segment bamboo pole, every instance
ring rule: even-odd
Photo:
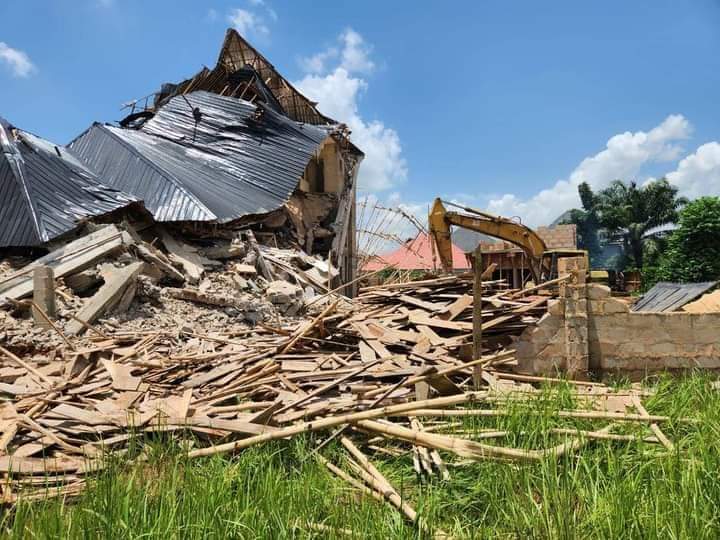
[[[0,352],[13,361],[51,387],[54,385],[54,381],[30,365],[25,362],[14,354],[8,350],[1,346],[0,347]]]
[[[60,329],[50,318],[46,311],[33,300],[18,301],[11,298],[6,299],[16,307],[29,307],[35,310],[35,311],[49,326],[52,329],[57,333],[70,349],[74,351],[77,350],[76,346],[71,342],[68,339]]]
[[[569,279],[572,275],[568,274],[552,280],[550,280],[545,282],[526,289],[523,289],[510,295],[510,299],[518,298],[545,288],[559,284]]]
[[[576,435],[592,439],[605,440],[634,442],[640,440],[650,443],[659,443],[660,441],[654,436],[640,438],[633,435],[627,435],[608,433],[603,433],[599,431],[590,431],[567,428],[553,428],[550,432],[558,434]]]
[[[667,422],[672,419],[666,416],[648,415],[603,411],[586,411],[560,410],[552,413],[553,416],[564,418],[595,419],[606,419],[646,423],[661,422]],[[419,408],[407,412],[405,416],[459,417],[474,416],[492,417],[499,416],[507,416],[515,413],[511,411],[494,409],[423,409]],[[529,408],[522,413],[524,414],[533,415],[545,414],[545,412]],[[680,418],[676,420],[684,422],[693,423],[698,422],[694,419],[688,418]]]
[[[347,374],[324,385],[309,393],[299,400],[288,404],[276,411],[273,415],[278,415],[288,410],[299,406],[311,399],[323,393],[364,372],[368,369],[382,361],[381,359],[376,359]]]
[[[578,450],[588,444],[591,439],[587,438],[576,437],[557,446],[544,450],[543,453],[546,457],[552,457],[557,459],[570,451]],[[611,424],[595,432],[602,435],[607,434],[613,429],[614,425]]]
[[[660,428],[657,423],[653,422],[650,426],[651,431],[653,432],[656,437],[665,448],[670,451],[674,451],[674,445],[665,435]],[[648,412],[643,405],[640,399],[637,395],[633,395],[631,399],[632,403],[639,413],[645,416],[649,416]]]
[[[387,422],[380,422],[369,420],[355,422],[359,427],[382,435],[389,438],[398,439],[417,445],[438,450],[445,450],[464,458],[475,460],[486,458],[502,458],[520,461],[538,461],[543,457],[541,452],[534,450],[525,450],[488,445],[461,438],[415,430]]]
[[[333,464],[321,455],[317,455],[318,460],[328,468],[331,472],[363,493],[372,497],[381,502],[385,502],[385,500],[381,493],[376,492],[363,484]]]
[[[495,362],[500,360],[514,358],[515,351],[505,351],[493,355],[482,357],[480,359],[469,361],[465,363],[439,370],[433,370],[432,373],[424,375],[420,374],[410,377],[393,387],[393,391],[401,386],[411,386],[419,382],[423,382],[429,379],[454,373],[478,365],[485,367],[491,365]],[[384,388],[382,388],[368,392],[364,396],[369,398],[384,392]]]
[[[321,299],[333,294],[337,293],[339,290],[354,284],[361,280],[372,276],[394,267],[397,265],[393,264],[385,267],[381,269],[368,274],[364,274],[353,280],[349,282],[343,284],[335,289],[331,290],[324,294],[319,296],[312,299],[306,303],[306,307],[311,305]],[[343,295],[343,299],[349,302],[353,301],[352,299],[348,298]]]
[[[355,459],[365,470],[370,476],[376,480],[379,486],[382,486],[382,494],[399,509],[413,522],[417,522],[417,514],[415,510],[406,503],[392,485],[359,449],[346,437],[341,437],[340,441],[344,447],[348,450]]]
[[[479,360],[482,356],[482,257],[480,244],[478,244],[474,254],[474,274],[473,297],[473,360]],[[475,364],[473,368],[473,381],[474,389],[478,390],[482,383],[482,368],[480,364]]]
[[[267,433],[250,437],[240,440],[200,449],[193,450],[188,453],[188,457],[196,457],[220,454],[245,449],[264,442],[293,436],[298,434],[317,431],[345,424],[356,422],[360,420],[371,419],[406,413],[415,409],[425,407],[454,405],[462,403],[481,400],[487,396],[487,392],[470,392],[463,394],[437,398],[421,401],[401,404],[325,418],[313,421],[301,423],[283,428]]]
[[[378,390],[383,392],[379,397],[375,399],[369,407],[369,409],[373,409],[383,401],[388,396],[396,390],[407,383],[410,377],[406,377],[397,383],[386,389],[379,388]],[[319,452],[319,451],[347,429],[348,425],[346,423],[332,433],[329,437],[318,446],[313,452]],[[436,372],[436,368],[430,366],[421,370],[421,374],[430,371],[434,373]],[[370,392],[365,395],[370,398],[370,394],[375,395],[375,392]]]
[[[568,379],[557,378],[538,376],[524,375],[497,371],[492,373],[495,377],[523,382],[536,382],[559,383],[564,383],[579,386],[588,386],[605,388],[608,386],[602,383],[586,381],[579,381]]]

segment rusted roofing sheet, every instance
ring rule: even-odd
[[[86,164],[111,185],[143,200],[146,207],[158,221],[208,221],[227,222],[247,215],[266,213],[283,205],[295,189],[310,160],[330,134],[328,129],[295,122],[285,116],[242,100],[201,91],[174,97],[138,131],[96,124],[71,143],[70,147]]]
[[[99,179],[65,149],[11,126],[8,122],[0,117],[0,247],[37,246],[74,229],[82,219],[106,214],[135,202],[134,198],[101,183]]]

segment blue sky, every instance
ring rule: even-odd
[[[361,172],[362,186],[375,197],[422,213],[433,196],[440,195],[509,215],[518,215],[532,225],[545,223],[576,202],[576,183],[586,180],[599,189],[617,177],[642,181],[666,174],[686,195],[720,194],[720,0],[567,2],[373,2],[246,0],[229,1],[49,0],[2,0],[0,12],[0,114],[17,126],[60,143],[68,142],[95,121],[115,121],[121,118],[120,104],[154,91],[161,83],[189,77],[203,65],[213,66],[227,26],[236,26],[287,77],[320,103],[320,109],[349,124],[358,143],[369,154]]]

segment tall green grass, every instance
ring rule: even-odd
[[[380,453],[370,457],[428,524],[461,538],[720,538],[720,394],[705,376],[697,375],[680,380],[662,380],[656,387],[656,395],[644,401],[650,413],[701,419],[696,425],[673,421],[661,428],[677,444],[673,453],[658,445],[640,442],[593,441],[580,451],[534,465],[485,461],[452,466],[458,459],[443,453],[450,466],[450,481],[419,479],[413,470],[411,454],[395,458]],[[256,447],[234,456],[188,461],[170,439],[149,440],[143,449],[148,455],[147,462],[114,459],[78,500],[22,503],[4,512],[0,526],[4,536],[15,538],[337,538],[332,529],[350,529],[360,538],[423,538],[425,534],[409,524],[391,507],[361,496],[325,471],[310,455],[316,439],[310,436]],[[552,411],[578,406],[566,387],[547,389],[529,404],[513,404],[511,416],[495,418],[463,418],[453,430],[473,431],[495,427],[511,432],[499,443],[524,448],[548,447],[562,442],[565,436],[548,434],[550,427],[600,428],[603,421],[557,420]],[[332,444],[323,454],[342,465],[342,450]],[[650,431],[635,425],[623,425],[617,432],[647,435]],[[311,524],[325,524],[331,530],[317,531]],[[525,415],[525,406],[545,414]]]

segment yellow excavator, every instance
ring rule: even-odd
[[[429,230],[435,244],[442,267],[445,272],[451,272],[453,267],[452,254],[451,227],[455,226],[478,232],[513,243],[523,250],[527,258],[534,283],[538,284],[557,277],[557,260],[566,257],[586,257],[586,268],[589,268],[587,251],[574,249],[548,250],[544,241],[534,230],[514,220],[474,209],[453,204],[451,204],[466,213],[448,211],[440,198],[436,198],[429,214]]]

